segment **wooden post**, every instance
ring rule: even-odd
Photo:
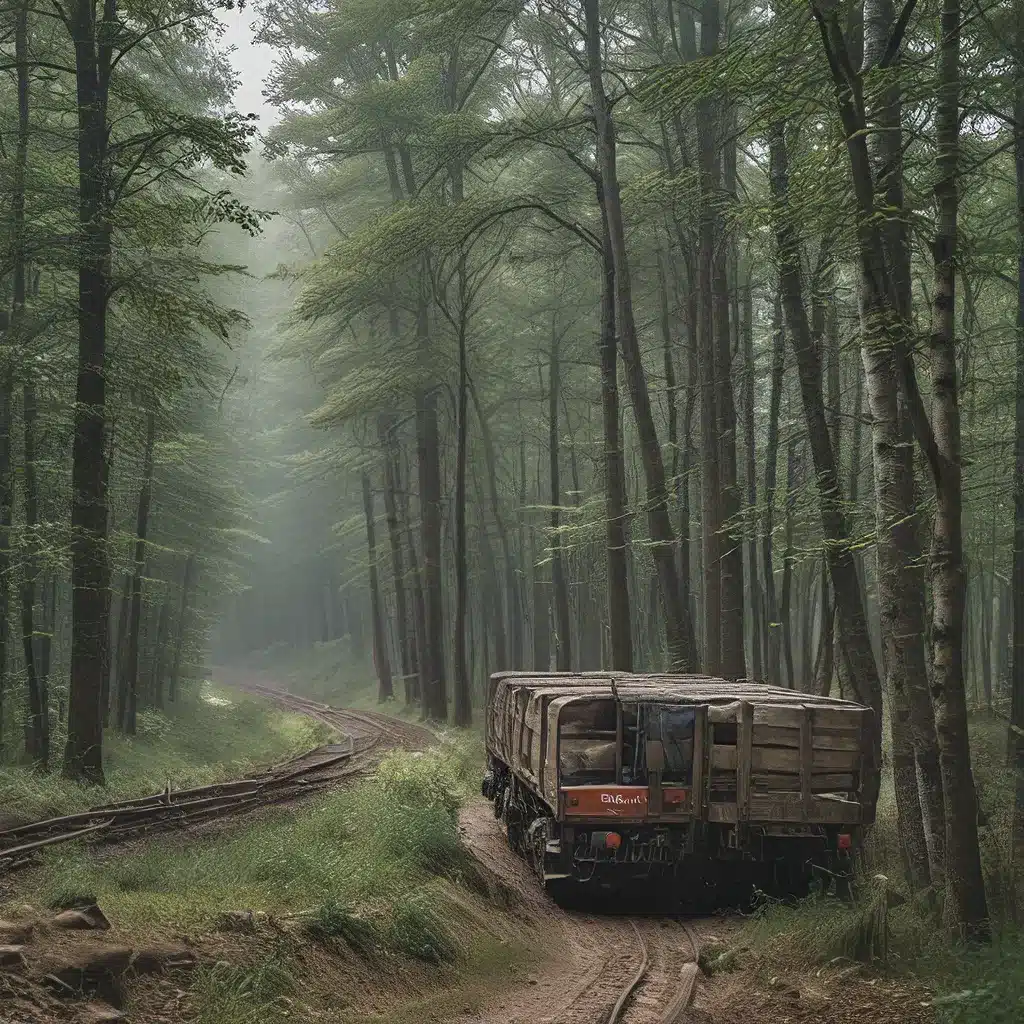
[[[736,771],[737,793],[737,821],[745,821],[749,816],[752,763],[753,705],[748,701],[741,701],[737,715],[737,756]]]
[[[800,722],[800,784],[802,811],[802,817],[805,822],[811,819],[812,791],[813,750],[812,741],[813,719],[813,709],[802,704]]]
[[[695,710],[693,752],[692,774],[691,779],[691,814],[695,819],[704,819],[704,775],[705,737],[707,729],[707,706],[698,706]]]

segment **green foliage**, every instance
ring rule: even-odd
[[[289,1018],[287,997],[296,991],[297,984],[287,957],[282,951],[276,951],[251,964],[239,965],[221,962],[200,971],[194,989],[194,997],[198,1007],[197,1024],[276,1024]]]
[[[364,955],[371,953],[380,941],[377,927],[372,921],[364,920],[345,907],[330,899],[320,906],[306,925],[308,934],[321,941],[341,939],[357,952]]]
[[[393,772],[388,784],[374,778],[354,789],[305,802],[298,811],[276,811],[239,832],[202,844],[176,842],[172,835],[161,842],[107,861],[63,848],[53,853],[40,873],[35,893],[47,905],[89,892],[124,923],[163,920],[181,925],[208,924],[221,913],[246,908],[280,914],[307,907],[318,908],[313,917],[326,927],[344,911],[367,920],[387,915],[387,908],[435,880],[458,878],[464,855],[460,849],[451,793],[432,789],[425,776],[435,770],[451,781],[467,754],[452,743],[444,756]],[[400,802],[400,795],[434,802],[408,805]],[[471,779],[464,777],[462,793],[467,792]]]
[[[175,788],[188,788],[246,775],[258,766],[264,766],[325,742],[330,730],[306,717],[280,711],[264,701],[205,684],[183,694],[181,702],[163,711],[143,710],[138,717],[138,734],[134,737],[112,736],[106,750],[107,787],[101,796],[95,789],[70,782],[56,774],[42,775],[18,766],[0,766],[0,808],[13,819],[30,820],[85,810],[99,802],[131,798],[158,792],[168,784]]]
[[[402,899],[393,907],[388,936],[392,948],[414,958],[435,964],[451,963],[458,957],[459,951],[451,932],[432,903],[429,894],[417,893]]]

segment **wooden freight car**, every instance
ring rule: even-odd
[[[850,851],[863,827],[874,820],[872,738],[877,725],[871,710],[855,703],[747,682],[730,682],[705,676],[590,673],[497,673],[489,681],[486,728],[488,768],[481,788],[506,826],[509,843],[526,857],[549,890],[563,890],[585,883],[612,884],[629,878],[674,877],[694,896],[738,884],[803,892],[815,871],[826,877],[847,877]]]

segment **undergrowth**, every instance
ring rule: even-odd
[[[17,898],[56,907],[85,894],[94,897],[110,918],[127,931],[150,928],[209,929],[224,912],[251,910],[294,921],[308,938],[329,948],[341,946],[373,962],[394,955],[434,965],[473,964],[477,954],[464,939],[472,930],[456,888],[472,871],[472,863],[458,841],[457,813],[476,775],[467,769],[477,755],[476,740],[465,736],[445,739],[423,753],[390,752],[374,777],[355,787],[306,802],[297,812],[278,810],[243,831],[202,842],[166,840],[101,860],[84,851],[53,853],[36,878],[34,891],[22,891]],[[219,965],[202,971],[193,990],[201,1024],[253,1024],[286,1020],[294,986],[289,970],[294,958],[283,946],[273,955],[244,966]]]
[[[468,862],[458,840],[456,814],[472,778],[461,769],[473,746],[465,741],[446,740],[425,753],[390,752],[376,777],[350,790],[338,792],[304,803],[298,812],[277,810],[241,831],[200,843],[167,839],[104,861],[84,852],[54,851],[37,877],[35,897],[47,905],[57,905],[88,892],[123,924],[162,921],[184,926],[209,924],[226,911],[252,909],[280,915],[295,912],[318,919],[325,932],[340,928],[341,908],[367,919],[383,920],[410,894],[423,891],[426,899],[441,879],[460,879]]]
[[[246,775],[250,771],[325,742],[331,734],[327,727],[304,716],[280,711],[261,699],[207,685],[187,693],[165,711],[146,710],[139,715],[137,736],[127,737],[108,730],[104,743],[106,786],[103,791],[64,780],[58,771],[42,774],[25,765],[0,764],[0,809],[11,821],[27,821],[85,810],[99,802],[128,799],[162,790],[168,783],[174,788],[197,786]],[[59,732],[53,736],[54,759],[59,760],[63,738]]]
[[[932,1001],[939,1024],[1010,1024],[1024,1020],[1024,933],[1018,924],[1021,893],[1016,891],[1009,860],[1013,781],[1005,769],[1006,723],[984,717],[971,723],[972,765],[982,813],[980,839],[993,937],[992,943],[968,949],[945,938],[941,923],[941,891],[910,895],[906,890],[900,856],[898,826],[891,778],[885,779],[854,905],[847,906],[832,898],[810,897],[796,909],[765,901],[755,912],[745,928],[739,945],[754,948],[774,970],[782,963],[815,966],[840,960],[872,963],[879,970],[914,977],[934,994]]]

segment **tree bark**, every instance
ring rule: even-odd
[[[977,827],[978,808],[970,766],[970,752],[962,657],[965,587],[962,524],[961,439],[955,337],[955,293],[958,216],[957,178],[960,122],[960,0],[942,0],[935,121],[937,180],[934,189],[937,212],[932,248],[934,271],[932,326],[930,338],[932,403],[930,450],[936,493],[931,552],[933,694],[944,791],[946,833],[944,922],[948,930],[965,938],[984,938],[990,933]]]
[[[500,669],[510,668],[519,671],[523,666],[523,624],[519,586],[511,546],[508,526],[502,510],[497,479],[497,455],[488,420],[482,408],[475,386],[469,378],[469,390],[480,426],[486,465],[486,476],[492,516],[501,546],[505,584],[505,614],[507,618],[509,654],[506,650],[506,623],[498,621],[495,638],[496,660]],[[496,597],[500,609],[501,600]]]
[[[181,590],[175,646],[168,690],[168,698],[171,703],[176,701],[179,693],[182,658],[187,634],[189,603],[195,587],[197,571],[196,555],[190,551],[186,559]]]
[[[132,580],[125,678],[121,685],[125,703],[119,709],[119,722],[123,731],[130,735],[135,735],[138,698],[141,620],[142,616],[142,582],[146,556],[146,547],[152,492],[156,424],[154,411],[148,411],[146,419],[146,436],[144,454],[143,481],[138,502],[133,576]]]
[[[559,438],[560,344],[561,339],[554,321],[552,328],[548,383],[548,434],[550,518],[551,536],[550,540],[552,585],[555,608],[555,649],[556,671],[571,672],[571,619],[561,529],[560,459]]]
[[[715,220],[719,240],[714,259],[713,304],[714,308],[717,438],[721,485],[719,497],[722,521],[720,557],[721,601],[720,663],[723,676],[732,680],[746,677],[745,640],[745,606],[742,527],[740,517],[742,503],[737,464],[737,422],[732,374],[733,334],[730,321],[731,294],[738,286],[737,280],[730,280],[729,256],[735,245],[735,238],[726,229],[723,216],[719,213]],[[725,194],[734,198],[736,187],[736,145],[734,139],[725,139],[722,148],[722,186]],[[723,120],[730,122],[735,119],[728,113]]]
[[[605,491],[606,495],[605,534],[607,573],[607,603],[609,624],[610,668],[617,671],[633,672],[633,655],[630,593],[629,589],[627,504],[617,376],[616,311],[615,267],[604,204],[600,203],[602,215],[602,260],[603,282],[599,349],[600,353],[602,418],[603,427]]]
[[[1017,36],[1017,56],[1014,118],[1018,129],[1015,141],[1015,159],[1018,243],[1018,295],[1016,337],[1015,454],[1012,586],[1011,726],[1009,732],[1010,765],[1016,779],[1013,824],[1013,851],[1016,865],[1024,864],[1024,131],[1020,130],[1024,123],[1024,19],[1020,20]]]
[[[780,624],[783,656],[786,677],[785,685],[792,689],[799,689],[793,652],[795,620],[792,610],[792,599],[795,552],[794,547],[795,515],[796,497],[801,485],[798,437],[793,433],[787,446],[787,484],[785,504],[783,571],[780,596]]]
[[[68,11],[68,24],[75,52],[78,127],[79,229],[78,278],[78,363],[72,455],[71,561],[72,565],[72,640],[67,739],[63,771],[67,777],[95,783],[103,783],[101,698],[110,605],[103,593],[110,585],[107,555],[107,488],[104,439],[106,422],[105,403],[106,322],[111,270],[111,225],[109,205],[107,108],[114,44],[119,24],[116,0],[104,0],[102,18],[98,24],[94,0],[74,0]]]
[[[464,275],[460,264],[460,314],[458,322],[458,361],[455,508],[454,512],[455,544],[456,605],[454,627],[454,685],[453,718],[455,726],[468,727],[472,719],[472,703],[466,645],[468,582],[466,523],[468,437],[468,381]]]
[[[677,671],[691,671],[695,661],[687,644],[678,572],[675,557],[675,540],[669,512],[666,478],[633,316],[631,284],[617,174],[614,126],[603,84],[599,0],[584,0],[586,47],[591,97],[596,131],[598,161],[607,226],[615,270],[617,309],[622,357],[641,448],[641,455],[646,482],[651,551],[659,579],[665,616],[667,645],[671,667]]]
[[[25,733],[26,751],[31,761],[44,771],[48,769],[49,755],[48,709],[44,704],[38,675],[33,642],[33,612],[37,566],[35,529],[37,524],[37,498],[35,456],[35,423],[37,414],[34,384],[30,382],[23,388],[24,404],[26,551],[23,581],[20,589],[22,647],[25,660],[28,710]],[[11,189],[11,224],[13,267],[13,297],[10,325],[11,343],[8,347],[8,361],[17,347],[23,346],[27,295],[28,261],[26,247],[26,181],[30,126],[29,118],[30,86],[28,23],[29,6],[26,0],[15,10],[15,58],[17,65],[17,92],[18,126]],[[7,368],[3,386],[11,392],[13,368]],[[9,393],[5,402],[9,418],[12,409],[13,393]],[[8,421],[8,460],[10,426]]]
[[[749,582],[751,630],[751,670],[754,680],[764,680],[765,672],[763,657],[763,598],[758,569],[757,534],[756,524],[758,519],[755,408],[756,373],[753,338],[753,287],[749,276],[743,290],[742,334],[744,358],[743,416],[746,447],[746,459],[745,470],[747,490],[746,498],[749,514],[755,519],[746,545]]]
[[[394,434],[397,427],[394,415],[382,414],[378,419],[378,436],[385,467],[384,500],[391,556],[395,595],[395,611],[405,704],[410,705],[416,701],[416,658],[414,633],[408,612],[404,559],[396,493],[397,488],[395,443]]]
[[[801,394],[815,474],[817,478],[820,516],[839,622],[840,654],[848,665],[856,698],[875,713],[870,762],[870,778],[866,781],[862,800],[873,808],[876,803],[880,781],[882,701],[881,686],[870,643],[864,600],[852,553],[836,463],[824,407],[821,359],[813,340],[802,291],[800,241],[788,204],[788,158],[784,125],[775,126],[771,140],[771,187],[776,206],[776,235],[780,265],[780,280],[786,321],[798,369]]]
[[[773,339],[768,429],[765,458],[764,517],[762,540],[762,556],[765,593],[767,641],[766,645],[767,657],[766,670],[768,683],[782,685],[782,627],[776,594],[773,547],[775,494],[776,490],[781,406],[785,364],[785,337],[781,283],[776,292],[773,320]]]
[[[393,686],[389,655],[386,642],[378,575],[374,504],[369,472],[364,469],[361,473],[361,482],[368,551],[368,569],[371,604],[373,639],[373,653],[375,668],[378,679],[378,700],[382,703],[393,697]]]
[[[703,571],[703,671],[715,676],[721,672],[721,614],[722,600],[721,555],[722,540],[721,473],[718,439],[718,349],[715,343],[714,292],[714,261],[718,220],[714,205],[720,174],[716,125],[719,112],[715,97],[708,94],[697,103],[697,140],[701,193],[701,207],[699,220],[698,285],[698,364],[700,377],[701,497],[701,516]],[[719,0],[703,0],[701,11],[701,55],[707,59],[717,52],[720,27]]]
[[[35,437],[37,414],[36,394],[34,383],[25,383],[23,390],[24,477],[25,528],[27,536],[21,595],[22,650],[25,663],[29,716],[26,728],[26,751],[33,763],[44,771],[48,769],[50,752],[49,715],[43,680],[40,675],[36,657],[34,607],[38,565],[36,532],[38,524],[38,493],[36,473]]]
[[[911,312],[910,251],[903,207],[901,104],[899,84],[895,79],[882,92],[872,119],[876,128],[869,138],[869,150],[888,217],[883,231],[891,272],[896,328],[880,331],[866,314],[861,333],[867,397],[871,415],[876,508],[877,582],[886,689],[890,699],[894,773],[901,840],[910,885],[916,889],[926,888],[931,878],[926,831],[917,778],[917,761],[935,771],[937,748],[930,700],[926,688],[924,633],[924,579],[917,532],[912,435],[906,409],[901,407],[895,340],[898,333],[909,329]],[[864,9],[864,69],[872,69],[885,54],[896,18],[892,0],[867,0]],[[862,310],[872,309],[871,284],[862,278]],[[915,690],[918,706],[916,729],[912,710]],[[941,797],[940,783],[934,778],[935,792]],[[937,807],[941,827],[941,803]]]

